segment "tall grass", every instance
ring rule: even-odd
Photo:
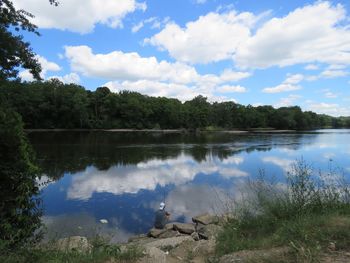
[[[302,159],[295,162],[288,173],[285,185],[268,180],[264,172],[260,172],[260,177],[256,180],[248,182],[247,187],[248,191],[239,202],[235,202],[234,217],[224,227],[224,231],[218,236],[217,251],[220,255],[245,249],[268,248],[287,245],[294,256],[293,261],[310,262],[315,260],[321,251],[325,251],[331,242],[336,244],[336,249],[341,249],[350,246],[350,189],[341,171],[335,169],[330,165],[328,173],[316,172]]]
[[[58,249],[57,244],[54,242],[35,247],[31,246],[21,248],[16,251],[0,251],[0,263],[45,263],[49,262],[81,263],[85,263],[92,262],[90,263],[119,262],[134,262],[138,259],[143,256],[142,250],[137,247],[131,247],[121,250],[121,247],[117,244],[111,244],[104,238],[100,236],[97,236],[90,240],[90,244],[92,245],[91,250],[87,251],[77,250],[79,249],[67,250],[62,250]]]

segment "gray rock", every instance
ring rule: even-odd
[[[195,226],[193,224],[189,223],[174,223],[173,226],[174,224],[174,229],[180,232],[180,233],[189,234],[189,235],[193,233],[195,230]]]
[[[192,248],[192,254],[197,256],[202,255],[206,255],[213,254],[215,251],[215,240],[201,240],[195,243],[197,244]]]
[[[140,262],[149,263],[147,262],[154,263],[152,262],[167,263],[166,256],[165,252],[164,252],[158,248],[154,247],[149,247],[151,248],[147,248],[146,251],[147,257],[142,259]]]
[[[61,250],[62,251],[75,250],[81,252],[91,252],[92,246],[89,242],[86,237],[78,236],[71,236],[73,237],[63,238],[58,240],[57,243],[57,249]]]
[[[206,226],[198,230],[198,234],[201,239],[211,240],[211,239],[215,240],[217,235],[223,228],[221,226],[215,225],[206,225]]]
[[[170,229],[171,230],[168,230],[162,233],[157,237],[159,238],[166,238],[175,237],[179,235],[180,233],[178,231]]]
[[[159,229],[153,228],[149,231],[148,236],[156,238],[163,233],[167,231],[167,229]]]
[[[173,228],[173,223],[169,223],[165,225],[165,229],[168,230],[172,230]]]
[[[191,236],[177,236],[179,237],[175,237],[160,239],[153,241],[142,245],[146,248],[155,247],[159,248],[167,246],[174,247],[175,247],[182,243],[183,242],[190,240],[194,241],[193,240]]]
[[[192,220],[194,223],[198,223],[206,225],[211,224],[215,224],[219,222],[219,220],[218,216],[207,214],[203,214],[192,218]]]
[[[128,242],[134,242],[148,238],[146,237],[148,236],[144,234],[140,234],[140,235],[133,236],[128,239]]]
[[[200,239],[200,238],[197,232],[193,232],[191,235],[191,236],[195,241],[199,241]]]

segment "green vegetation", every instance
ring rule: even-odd
[[[121,128],[144,129],[205,129],[209,130],[230,129],[270,128],[281,129],[292,129],[296,130],[327,127],[350,127],[350,117],[336,118],[311,112],[303,112],[298,106],[275,109],[271,106],[260,106],[256,107],[237,104],[233,102],[209,103],[205,97],[199,96],[183,103],[179,100],[160,97],[151,97],[134,92],[124,91],[115,94],[105,87],[97,88],[94,92],[86,90],[82,87],[74,84],[64,84],[57,80],[51,80],[46,82],[21,83],[16,81],[5,81],[0,83],[0,103],[12,108],[22,116],[26,128],[30,129],[47,128],[64,128],[68,129],[75,128],[83,128],[87,129],[94,128],[100,129]]]
[[[65,251],[59,250],[52,244],[42,248],[36,248],[32,247],[26,248],[22,248],[14,253],[14,252],[6,254],[0,254],[0,262],[7,263],[16,263],[21,262],[36,263],[57,262],[76,263],[91,262],[95,263],[104,262],[134,262],[143,255],[141,250],[136,247],[131,247],[122,251],[119,245],[100,242],[99,245],[92,247],[91,251],[86,252],[86,251],[73,250]],[[95,246],[94,242],[92,242]]]
[[[41,216],[40,199],[37,197],[39,190],[36,184],[35,180],[38,175],[38,168],[34,163],[33,153],[31,148],[26,139],[23,129],[23,124],[20,116],[16,113],[10,110],[0,108],[0,209],[0,251],[5,250],[13,250],[27,243],[33,242],[40,236],[38,232],[34,233],[41,225],[40,216]]]
[[[226,224],[223,232],[218,236],[217,253],[221,255],[237,251],[256,249],[269,249],[277,247],[289,247],[284,259],[273,258],[274,262],[317,262],[321,254],[331,250],[348,250],[350,246],[350,193],[347,183],[332,169],[326,174],[315,175],[310,167],[302,160],[295,163],[288,176],[286,185],[271,183],[263,176],[258,180],[249,183],[248,192],[240,203],[238,203],[234,212],[235,217]]]

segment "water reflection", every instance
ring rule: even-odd
[[[95,231],[112,236],[114,241],[121,241],[133,234],[146,232],[152,225],[155,211],[161,201],[166,201],[168,210],[172,213],[172,219],[178,221],[190,221],[192,216],[205,212],[222,212],[229,206],[231,197],[239,198],[242,191],[241,187],[247,178],[258,176],[260,169],[264,169],[268,175],[273,175],[277,181],[283,182],[286,173],[293,162],[301,157],[320,168],[326,167],[329,160],[350,172],[348,167],[350,142],[350,132],[341,133],[327,132],[275,134],[240,134],[212,133],[193,135],[185,134],[137,133],[86,132],[62,132],[30,133],[29,137],[37,153],[44,175],[41,186],[45,209],[44,220],[49,229],[50,235],[68,236],[76,234],[89,235]],[[100,219],[108,219],[108,224],[101,224]]]

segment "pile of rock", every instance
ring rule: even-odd
[[[183,262],[186,256],[190,254],[195,257],[204,257],[214,252],[216,235],[222,228],[219,216],[205,214],[191,218],[194,223],[180,223],[176,222],[167,224],[164,229],[157,229],[153,228],[145,235],[141,235],[130,238],[127,246],[136,246],[144,248],[145,258],[139,262]],[[173,259],[173,261],[168,260]]]
[[[179,236],[186,235],[190,235],[193,239],[197,241],[201,239],[206,239],[204,240],[212,239],[218,232],[222,228],[218,224],[220,219],[214,215],[205,214],[198,216],[192,218],[193,223],[170,223],[166,225],[164,229],[159,229],[153,228],[149,231],[148,236],[155,238],[166,238]]]

